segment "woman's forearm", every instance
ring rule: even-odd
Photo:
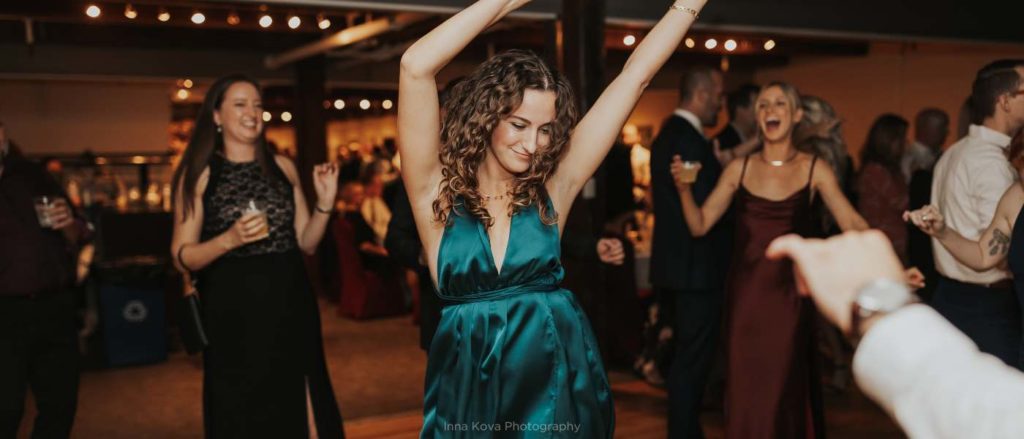
[[[639,85],[641,90],[647,86],[653,77],[678,47],[681,40],[696,19],[696,15],[704,6],[707,0],[678,0],[674,3],[679,8],[670,8],[664,16],[643,39],[627,60],[618,78]]]
[[[681,200],[684,218],[692,236],[697,237],[704,236],[707,232],[703,213],[701,207],[697,205],[692,193],[692,189],[688,187],[686,189],[679,191]]]
[[[420,39],[407,50],[401,60],[402,73],[418,77],[433,77],[486,28],[526,2],[521,0],[478,0],[478,1],[449,19]]]
[[[998,229],[995,229],[991,244],[993,251],[987,252],[982,242],[969,240],[947,226],[944,230],[935,237],[956,259],[974,270],[983,271],[994,267],[1005,259],[1007,253],[999,250],[1003,245],[1001,241],[1005,240],[1005,245],[1008,249],[1009,237]]]
[[[325,233],[326,229],[331,217],[331,215],[318,210],[314,209],[298,241],[300,249],[305,253],[310,255],[314,254]]]
[[[843,232],[854,231],[862,231],[867,230],[871,227],[862,216],[855,212],[842,220],[841,221],[837,220],[838,225]]]
[[[175,246],[173,257],[175,266],[180,270],[184,272],[194,272],[204,268],[225,254],[238,247],[240,244],[232,242],[230,230],[207,241],[196,243],[180,243]]]

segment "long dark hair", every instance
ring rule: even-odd
[[[906,144],[909,122],[902,117],[888,112],[877,118],[871,127],[864,147],[861,153],[861,166],[873,162],[883,166],[891,172],[899,173],[903,150],[899,147]]]
[[[237,73],[219,78],[213,83],[208,91],[196,120],[192,136],[178,166],[173,175],[173,199],[178,200],[178,193],[180,189],[183,202],[183,216],[188,217],[194,210],[194,199],[199,178],[208,165],[215,152],[224,153],[223,135],[216,130],[213,114],[222,104],[226,91],[235,83],[243,82],[251,84],[261,91],[259,84],[252,78]],[[262,131],[255,144],[255,157],[265,176],[277,176],[282,173],[273,160],[274,153],[270,149]]]
[[[478,191],[477,170],[488,153],[493,130],[500,121],[512,114],[521,103],[525,90],[530,89],[555,92],[556,96],[556,117],[552,124],[550,144],[533,154],[529,169],[514,178],[509,215],[533,204],[537,205],[543,222],[550,225],[557,222],[557,212],[552,212],[547,203],[544,183],[554,173],[577,120],[577,113],[574,96],[566,78],[550,67],[534,53],[520,50],[510,50],[490,58],[471,75],[453,87],[444,106],[445,114],[441,136],[440,161],[443,166],[438,198],[433,202],[435,220],[445,224],[449,210],[460,200],[464,210],[489,227],[493,224],[493,219],[483,205],[482,197]]]

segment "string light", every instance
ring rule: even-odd
[[[88,17],[93,18],[98,18],[101,14],[101,8],[94,4],[90,4],[86,9],[85,13]]]
[[[370,100],[364,99],[360,101],[359,106],[360,108],[364,110],[368,110],[371,106]]]
[[[266,28],[270,27],[273,23],[273,18],[269,15],[265,14],[260,17],[259,21],[259,25],[264,28]]]
[[[204,14],[198,11],[197,11],[192,14],[191,19],[191,20],[194,24],[199,25],[203,24],[205,22],[206,18]]]
[[[770,51],[774,49],[776,46],[776,42],[773,40],[767,40],[764,44],[764,48],[766,51]]]
[[[696,45],[696,43],[694,39],[690,38],[686,38],[684,43],[687,48],[694,48]]]
[[[321,30],[325,30],[331,27],[331,21],[324,16],[323,14],[319,14],[317,17],[318,26]]]
[[[190,96],[190,92],[188,90],[184,89],[179,89],[176,94],[176,97],[180,100],[184,101],[185,100]]]
[[[382,103],[382,108],[385,110],[390,110],[393,106],[393,102],[389,99],[385,99]]]
[[[167,9],[162,7],[159,10],[157,19],[162,22],[166,22],[170,20],[171,16]]]
[[[191,89],[192,88],[194,84],[192,80],[185,78],[182,83],[183,87],[187,89]]]
[[[338,110],[341,110],[345,108],[345,103],[342,99],[338,99],[334,101],[334,108]]]
[[[716,48],[718,44],[717,40],[713,38],[709,39],[705,42],[705,48],[709,50],[712,50]]]
[[[227,23],[232,26],[238,25],[240,22],[240,18],[236,11],[231,11],[227,17]]]
[[[270,112],[266,111],[264,111],[262,115],[262,118],[264,122],[270,122],[272,119],[272,115]]]
[[[293,29],[297,29],[301,24],[301,18],[297,16],[294,15],[290,17],[289,18],[287,23],[289,28]]]
[[[292,119],[292,114],[287,111],[283,111],[281,115],[281,120],[284,122],[290,122]]]
[[[728,39],[724,44],[724,47],[726,51],[733,51],[737,49],[738,45],[736,41],[732,39]]]
[[[135,8],[129,3],[125,6],[124,16],[129,19],[132,20],[136,18],[137,18],[138,14]]]
[[[626,35],[623,39],[623,43],[627,46],[632,46],[637,43],[636,42],[637,40],[636,36],[632,35]]]

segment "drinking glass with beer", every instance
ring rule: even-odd
[[[683,161],[678,155],[673,158],[673,161],[671,167],[671,172],[677,187],[685,185],[690,185],[694,183],[701,168],[700,162],[696,161]]]
[[[269,237],[269,224],[267,220],[266,208],[265,204],[261,201],[253,199],[250,199],[247,204],[242,210],[242,217],[247,216],[254,215],[259,217],[260,224],[258,234],[260,240]]]

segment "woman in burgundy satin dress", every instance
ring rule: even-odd
[[[735,245],[726,296],[726,335],[727,363],[725,414],[725,435],[730,438],[812,438],[825,436],[820,398],[813,396],[820,384],[813,347],[813,306],[809,300],[798,295],[791,263],[787,261],[770,261],[765,256],[766,247],[774,238],[791,233],[807,236],[815,231],[810,205],[815,196],[821,196],[842,230],[861,230],[869,227],[844,196],[830,167],[817,165],[817,157],[795,149],[792,140],[793,128],[802,118],[799,93],[789,84],[773,83],[762,88],[756,103],[757,120],[764,140],[764,150],[728,164],[713,192],[701,207],[696,204],[689,184],[682,180],[684,166],[677,156],[673,167],[687,225],[695,237],[704,234],[718,221],[732,203],[735,209],[736,229]]]

